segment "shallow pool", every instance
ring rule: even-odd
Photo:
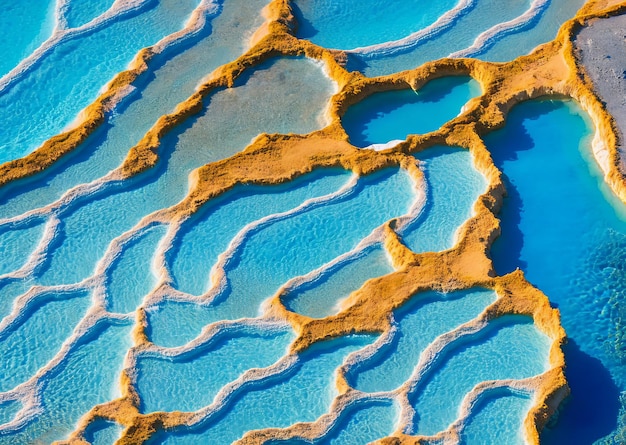
[[[375,144],[386,144],[392,141],[401,141],[411,134],[422,134],[437,130],[442,125],[459,114],[464,104],[473,97],[480,95],[480,85],[469,77],[459,76],[441,78],[430,81],[417,91],[406,89],[374,93],[348,109],[342,119],[342,123],[350,138],[351,143],[362,148]]]

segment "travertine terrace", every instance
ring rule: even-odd
[[[498,212],[506,192],[502,178],[481,138],[486,134],[505,125],[508,111],[519,102],[542,97],[573,98],[589,114],[595,127],[594,154],[611,189],[626,203],[626,183],[620,169],[616,124],[594,92],[587,74],[578,65],[572,44],[578,32],[592,19],[624,13],[626,4],[615,0],[589,0],[575,18],[562,25],[556,39],[509,63],[496,64],[473,59],[441,59],[412,70],[373,79],[345,69],[346,55],[341,51],[325,49],[293,36],[296,23],[288,0],[273,0],[264,12],[267,22],[252,36],[251,49],[240,58],[214,71],[190,98],[179,104],[173,113],[161,117],[139,143],[130,149],[125,161],[110,178],[127,179],[158,165],[162,137],[202,110],[203,99],[219,89],[230,88],[242,73],[275,56],[303,56],[321,61],[328,76],[337,83],[339,90],[332,98],[328,111],[329,126],[307,135],[261,134],[243,151],[224,160],[206,165],[193,172],[187,197],[175,206],[151,214],[140,223],[146,226],[156,221],[180,224],[204,204],[241,184],[281,184],[323,167],[340,167],[363,176],[389,166],[401,166],[418,182],[423,179],[412,155],[438,144],[470,150],[475,166],[488,180],[488,189],[474,205],[473,215],[459,231],[456,246],[445,252],[416,254],[408,249],[394,230],[397,220],[390,221],[379,235],[397,271],[369,281],[342,303],[341,313],[322,319],[313,319],[288,311],[281,299],[281,290],[272,299],[265,316],[287,321],[298,335],[290,350],[296,354],[318,341],[353,333],[385,333],[390,327],[390,313],[415,295],[428,290],[451,291],[479,287],[495,290],[499,298],[472,322],[477,329],[490,320],[509,314],[522,314],[532,317],[537,328],[551,338],[550,369],[542,375],[511,384],[535,393],[535,403],[523,425],[528,443],[539,444],[539,433],[570,392],[564,374],[565,362],[562,348],[567,336],[560,324],[558,310],[552,308],[546,296],[527,281],[521,271],[498,277],[490,259],[490,246],[499,234]],[[347,108],[375,92],[411,88],[416,90],[435,77],[469,75],[481,85],[482,95],[470,101],[461,114],[433,133],[409,137],[406,141],[384,151],[362,150],[351,145],[340,121]],[[157,48],[146,48],[137,55],[131,67],[111,81],[99,98],[82,112],[82,122],[66,132],[50,139],[30,155],[0,166],[0,185],[40,172],[73,150],[99,126],[119,96],[144,71]],[[125,428],[117,444],[142,444],[157,431],[197,422],[201,413],[169,412],[141,414],[139,394],[133,384],[132,370],[126,369],[119,383],[123,397],[92,408],[66,443],[85,444],[84,431],[95,419],[108,419]],[[328,428],[332,413],[315,422],[298,424],[288,428],[248,432],[238,443],[263,443],[270,438],[315,438]],[[151,347],[144,308],[137,309],[131,356]],[[434,439],[403,434],[400,430],[380,443],[407,444],[458,437],[458,422]],[[337,381],[340,394],[331,408],[336,414],[357,395],[340,372]],[[169,284],[163,282],[152,294],[167,293]],[[486,388],[477,388],[475,397]]]

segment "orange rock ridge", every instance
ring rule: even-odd
[[[273,184],[285,182],[320,167],[339,166],[362,175],[393,165],[404,167],[417,179],[422,175],[411,156],[436,144],[455,146],[471,150],[476,168],[487,178],[488,189],[474,205],[474,214],[461,228],[456,246],[444,252],[413,254],[393,230],[396,220],[386,224],[384,244],[396,267],[396,272],[368,281],[345,301],[339,314],[319,320],[289,312],[282,301],[283,290],[274,296],[268,308],[269,315],[289,321],[298,335],[291,348],[293,352],[302,351],[317,341],[357,332],[384,332],[389,329],[391,312],[417,294],[429,290],[449,291],[481,287],[495,290],[499,298],[482,313],[478,320],[490,320],[509,314],[521,314],[532,317],[537,328],[551,338],[550,370],[532,381],[536,402],[523,423],[528,443],[538,444],[540,431],[569,392],[564,373],[565,364],[562,348],[567,336],[560,324],[558,310],[551,308],[547,297],[528,282],[520,270],[504,276],[496,276],[488,251],[500,231],[497,216],[505,191],[501,177],[480,137],[504,125],[508,111],[522,101],[545,96],[572,97],[590,114],[598,132],[596,158],[606,155],[606,164],[599,159],[608,183],[618,196],[626,202],[624,175],[619,171],[614,122],[594,93],[589,81],[577,64],[572,44],[576,32],[593,18],[620,13],[626,9],[623,2],[608,0],[589,1],[574,18],[562,26],[555,40],[512,62],[498,64],[469,59],[444,59],[428,63],[416,69],[373,79],[343,69],[344,52],[327,50],[293,36],[294,19],[287,0],[273,0],[264,12],[268,21],[253,38],[254,46],[239,59],[216,70],[209,80],[171,114],[161,117],[140,142],[131,149],[121,169],[125,177],[133,176],[157,164],[160,140],[164,134],[202,110],[203,100],[219,88],[231,88],[241,73],[270,58],[280,56],[305,56],[323,61],[329,76],[337,82],[340,91],[331,99],[330,126],[308,135],[261,135],[244,151],[230,158],[204,166],[193,173],[193,182],[189,195],[165,214],[172,221],[181,221],[209,200],[242,183]],[[482,85],[483,94],[469,102],[462,114],[431,134],[410,137],[396,147],[380,152],[359,149],[351,145],[341,125],[341,117],[348,107],[374,92],[406,88],[418,89],[432,78],[451,75],[469,75]],[[98,418],[108,419],[126,427],[117,444],[138,444],[147,440],[158,430],[198,421],[195,413],[163,412],[144,415],[139,412],[139,398],[126,369],[121,378],[122,398],[92,408],[66,443],[85,443],[83,435],[88,424]],[[299,424],[286,429],[249,432],[240,443],[261,443],[271,437],[314,437],[323,431],[324,422]],[[54,161],[38,163],[38,151],[11,166],[0,166],[10,179],[44,168]],[[103,100],[93,104],[83,124],[65,139],[77,138],[102,121]],[[134,334],[135,351],[148,347],[145,311],[139,308]],[[398,433],[379,442],[399,444],[423,443],[425,438]],[[337,383],[341,394],[335,402],[334,410],[346,403],[352,391],[340,372]],[[40,153],[54,152],[57,146],[73,148],[74,141],[64,145],[53,137]],[[149,56],[147,52],[141,59],[144,64]]]

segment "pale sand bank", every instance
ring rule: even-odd
[[[597,19],[579,33],[575,42],[579,52],[579,56],[587,73],[593,82],[596,92],[614,118],[619,131],[618,149],[621,156],[621,166],[622,172],[626,172],[626,14],[603,19]]]

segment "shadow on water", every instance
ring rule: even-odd
[[[578,444],[591,444],[614,431],[617,426],[617,420],[620,408],[619,390],[613,381],[608,371],[599,360],[584,353],[574,341],[570,340],[564,347],[566,365],[566,374],[571,390],[571,395],[563,405],[557,420],[553,426],[544,430],[541,437],[541,443],[545,445]]]
[[[293,2],[289,3],[296,20],[296,34],[299,38],[308,39],[318,34],[319,31],[313,26],[312,22],[305,18],[305,15],[299,7]]]
[[[620,365],[614,363],[621,358],[614,351],[589,353],[599,341],[607,341],[607,326],[616,322],[611,312],[611,320],[605,320],[612,306],[603,303],[607,293],[620,300],[622,283],[619,265],[622,261],[620,237],[613,241],[604,234],[614,223],[599,203],[595,216],[602,230],[588,227],[584,230],[564,228],[562,236],[535,222],[546,217],[546,224],[567,224],[569,216],[596,204],[597,191],[584,196],[588,182],[578,178],[579,160],[571,161],[561,169],[553,169],[552,163],[569,150],[579,136],[576,129],[554,128],[560,122],[551,120],[547,115],[556,112],[564,115],[562,101],[540,101],[527,103],[509,114],[505,129],[490,134],[485,139],[496,166],[511,177],[503,176],[508,194],[500,215],[502,234],[494,243],[491,254],[498,274],[505,274],[519,267],[538,280],[539,287],[551,297],[553,306],[560,306],[563,323],[571,337],[565,348],[566,376],[572,391],[571,396],[562,406],[558,419],[542,433],[542,444],[555,445],[565,444],[624,443],[605,436],[619,434],[618,421],[622,407],[619,384]],[[580,241],[578,250],[560,250],[544,244],[545,251],[535,251],[540,247],[529,238],[527,249],[520,225],[524,218],[532,230],[525,235],[543,237],[556,245],[569,241],[568,236],[582,236],[599,230],[602,236],[593,236]],[[545,175],[556,171],[555,180],[568,181],[569,187],[581,194],[567,194],[562,184],[556,184],[553,190],[557,198],[566,201],[536,200],[543,193],[552,193],[547,189],[541,192],[538,187],[528,187],[529,175]],[[566,261],[567,271],[537,269],[543,267],[550,269],[564,251],[576,256],[576,260]],[[545,205],[556,203],[560,207],[538,212],[534,209],[524,209],[524,202]],[[530,157],[521,153],[534,148],[546,153],[545,157]],[[577,323],[595,323],[594,329],[585,329]],[[549,276],[556,271],[575,278]],[[566,202],[573,196],[580,196],[579,202]],[[614,314],[620,314],[620,305],[615,302]],[[533,258],[533,264],[529,265],[521,259]],[[589,224],[589,218],[581,219],[581,224]],[[536,195],[527,197],[528,190]],[[589,339],[587,335],[593,335],[597,340]],[[520,164],[517,168],[513,166],[519,159]],[[534,167],[540,161],[545,165]],[[543,123],[531,122],[542,119]],[[604,276],[611,271],[609,279]],[[552,145],[561,142],[561,147]],[[573,290],[578,295],[569,295]]]

